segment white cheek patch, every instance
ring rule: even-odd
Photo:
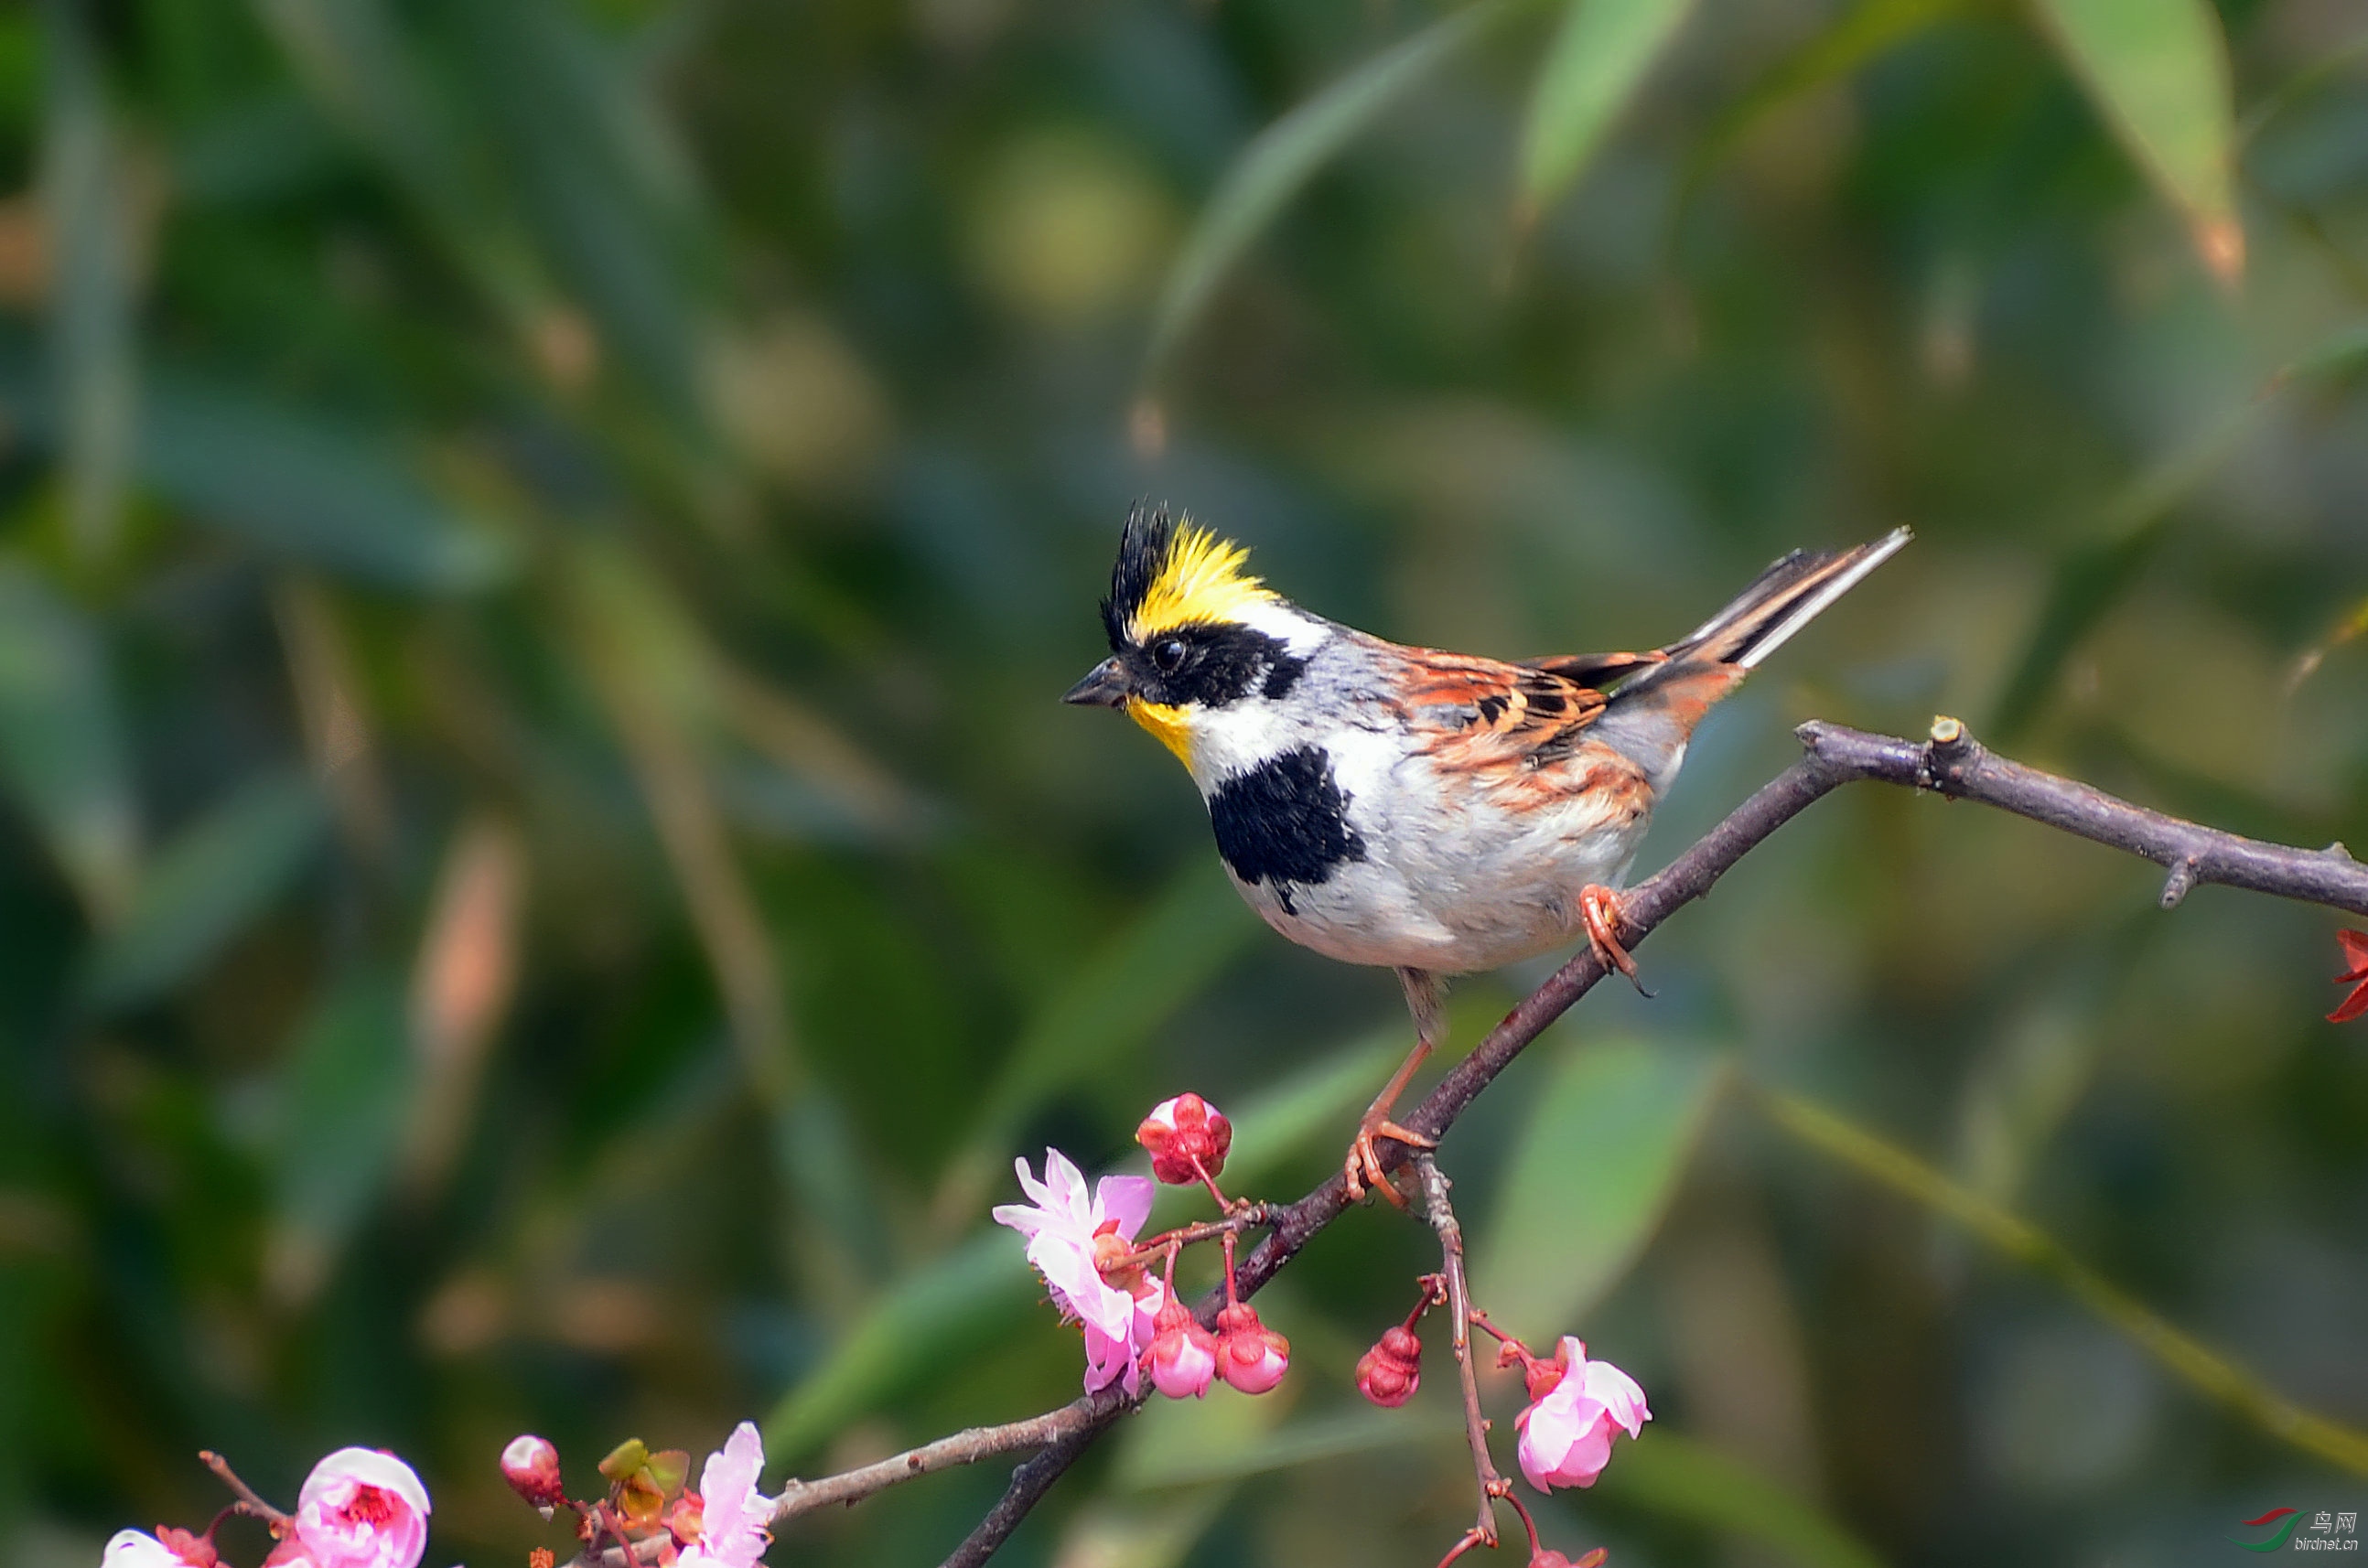
[[[1205,798],[1230,778],[1304,743],[1301,727],[1272,704],[1258,700],[1242,700],[1213,710],[1196,705],[1187,710],[1193,724],[1191,773]]]
[[[1283,642],[1295,656],[1307,657],[1326,640],[1327,628],[1285,603],[1278,601],[1256,601],[1242,607],[1234,618],[1241,623]]]

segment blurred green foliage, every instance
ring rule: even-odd
[[[1153,1100],[1191,1086],[1237,1115],[1235,1185],[1285,1198],[1322,1174],[1405,1031],[1394,983],[1287,949],[1230,899],[1187,782],[1143,735],[1052,700],[1098,654],[1093,603],[1128,499],[1162,495],[1252,544],[1269,580],[1320,610],[1394,636],[1509,655],[1664,642],[1776,553],[1916,524],[1920,540],[1711,722],[1644,858],[1656,864],[1782,762],[1804,716],[1910,730],[1946,709],[2036,761],[2246,833],[2368,846],[2368,48],[2346,0],[49,0],[0,12],[0,1435],[13,1562],[85,1565],[117,1525],[211,1517],[202,1445],[281,1499],[333,1445],[393,1446],[434,1489],[437,1562],[511,1562],[546,1536],[493,1465],[520,1429],[557,1439],[577,1486],[620,1437],[703,1451],[751,1414],[805,1473],[1066,1398],[1081,1361],[986,1210],[1047,1141],[1105,1167]],[[2368,1425],[2368,1037],[2323,1025],[2331,919],[2214,889],[2161,915],[2146,867],[1975,810],[1861,789],[1785,830],[1648,949],[1660,1000],[1594,995],[1459,1127],[1443,1156],[1513,1332],[1578,1335],[1644,1380],[1657,1418],[1594,1492],[1543,1507],[1551,1540],[1628,1563],[2203,1562],[2236,1518],[2356,1500],[2361,1483],[2197,1395],[2072,1299],[1757,1116],[1738,1079],[1782,1085],[1890,1138],[2306,1408]],[[1260,1302],[1297,1351],[1283,1392],[1149,1411],[1068,1480],[1008,1558],[1075,1567],[1433,1562],[1469,1516],[1443,1355],[1407,1411],[1364,1410],[1349,1371],[1430,1259],[1427,1233],[1379,1210],[1338,1225]],[[795,1526],[777,1561],[933,1562],[999,1490],[993,1464]],[[1530,974],[1460,988],[1454,1038],[1468,1045]]]

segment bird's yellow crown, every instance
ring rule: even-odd
[[[1138,645],[1164,631],[1184,625],[1235,620],[1251,604],[1275,601],[1279,597],[1246,570],[1247,551],[1185,519],[1170,529],[1165,514],[1139,515],[1131,521],[1107,610],[1116,610],[1113,632]]]

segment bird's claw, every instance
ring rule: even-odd
[[[1619,940],[1616,928],[1624,917],[1620,894],[1610,889],[1591,882],[1580,890],[1579,903],[1582,920],[1590,947],[1600,963],[1623,974],[1642,995],[1651,999],[1656,994],[1642,983],[1637,964]]]
[[[1381,1165],[1375,1139],[1387,1138],[1417,1150],[1436,1149],[1438,1141],[1415,1132],[1385,1118],[1374,1118],[1362,1121],[1345,1158],[1343,1171],[1348,1195],[1352,1201],[1361,1201],[1369,1189],[1378,1192],[1395,1206],[1404,1209],[1407,1204]]]

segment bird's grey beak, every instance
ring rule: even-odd
[[[1064,695],[1064,703],[1117,708],[1123,706],[1128,695],[1128,682],[1115,657],[1103,661]]]

